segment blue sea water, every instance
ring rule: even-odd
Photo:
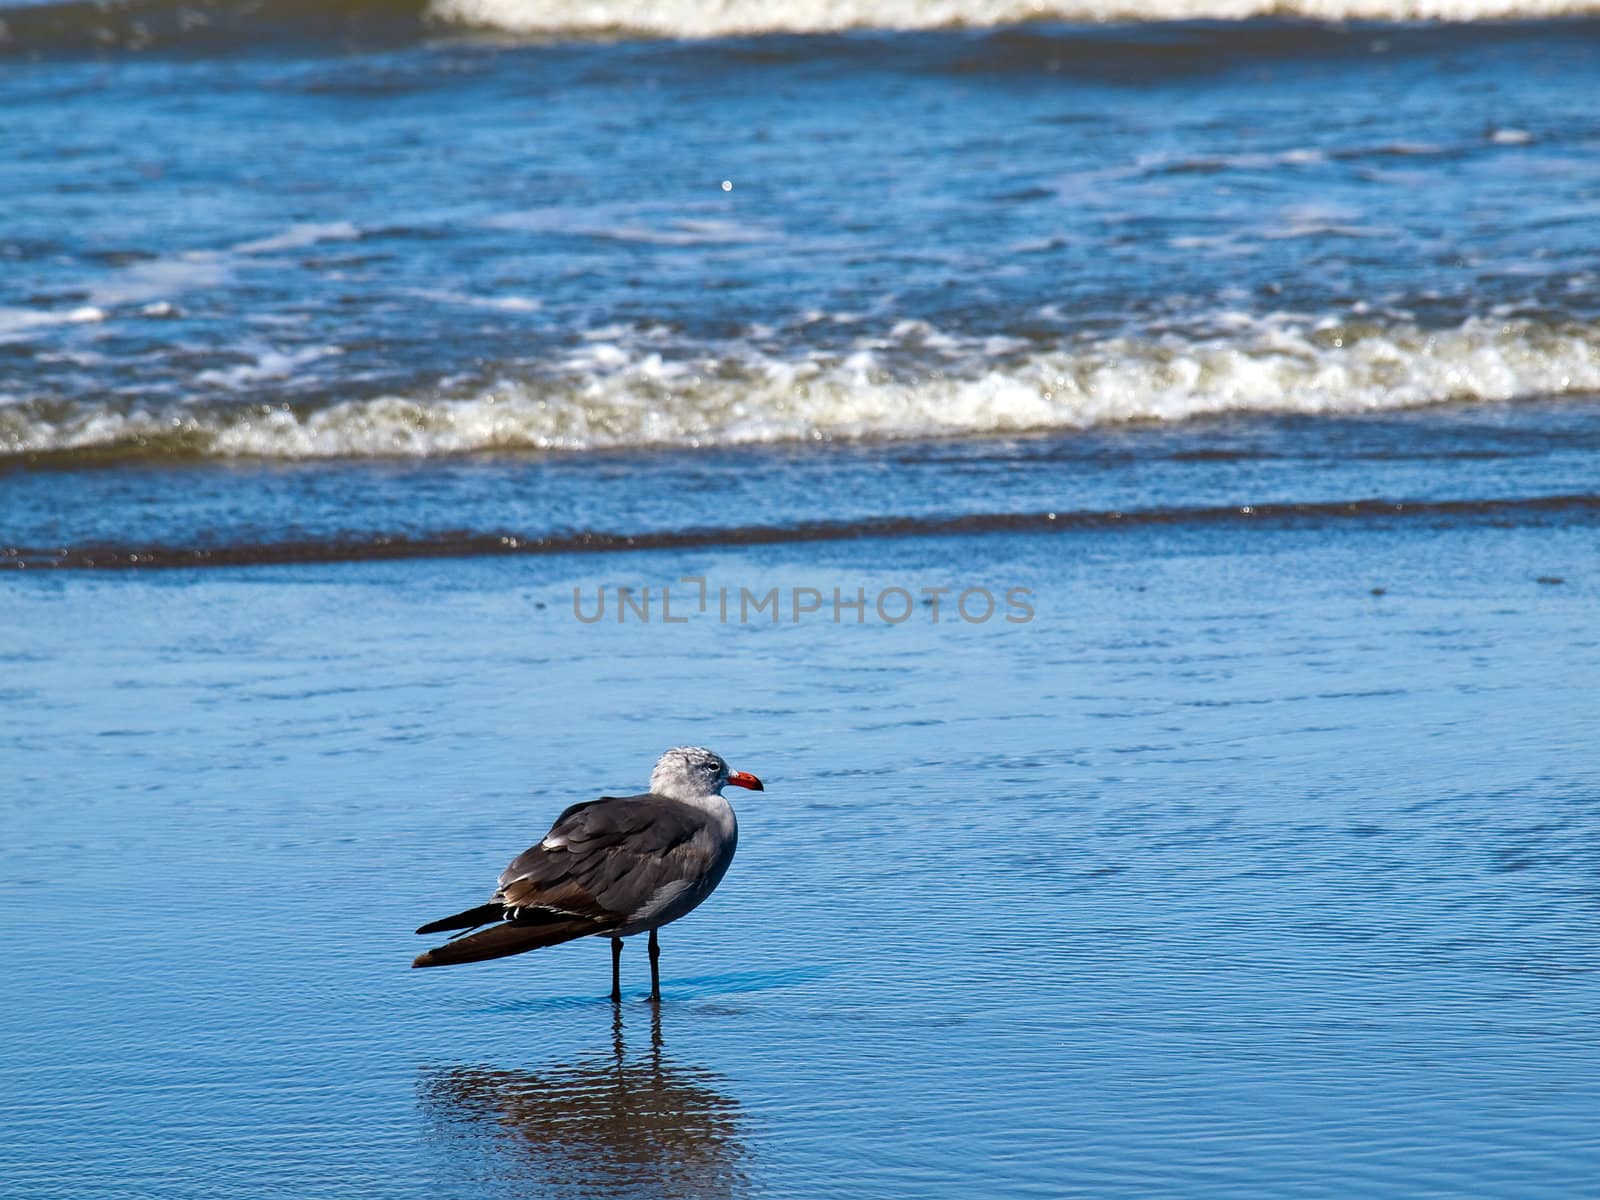
[[[1000,3],[549,8],[537,0],[180,6],[137,1],[0,8],[0,889],[10,966],[0,977],[0,1191],[9,1196],[1589,1196],[1600,1168],[1596,892],[1600,322],[1600,24],[1580,6],[1460,3],[1443,24],[1358,5],[1251,20],[1249,7],[1015,13]],[[643,947],[628,948],[628,999],[613,1011],[600,942],[449,972],[410,972],[415,925],[483,898],[501,867],[573,801],[640,788],[661,748],[704,741],[769,785],[742,799],[740,857],[713,901],[664,933],[664,1004],[642,1000]],[[968,619],[956,599],[1017,592],[1029,619]]]
[[[1005,434],[1266,410],[1318,415],[1596,391],[1594,23],[1388,27],[1205,23],[526,45],[457,34],[357,53],[316,38],[208,53],[29,53],[19,32],[7,67],[0,339],[0,445],[9,461],[66,467],[112,458],[276,461]]]

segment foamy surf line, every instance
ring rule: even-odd
[[[553,0],[339,0],[321,5],[298,0],[213,0],[200,6],[173,0],[58,0],[8,5],[0,0],[0,55],[81,54],[178,49],[191,53],[222,54],[287,44],[322,45],[337,53],[402,46],[451,35],[552,44],[627,40],[705,42],[723,39],[835,35],[879,31],[883,33],[998,30],[1050,26],[1080,28],[1292,24],[1396,26],[1421,24],[1499,24],[1588,19],[1600,12],[1600,0],[932,0],[802,0],[781,6],[746,0],[707,4],[678,0],[642,5],[630,0],[593,0],[579,5]]]
[[[1333,22],[1502,21],[1584,16],[1600,10],[1593,0],[799,0],[778,6],[757,0],[725,0],[715,4],[678,0],[641,5],[631,0],[592,0],[576,5],[560,0],[433,0],[426,13],[436,23],[550,38],[619,36],[694,39],[844,32],[854,30],[937,30],[1047,23],[1084,24],[1133,24],[1192,21],[1239,21],[1264,18]]]
[[[832,352],[778,355],[744,343],[674,347],[612,331],[584,340],[533,378],[508,379],[459,398],[378,397],[317,406],[214,398],[155,406],[57,399],[0,403],[0,465],[47,467],[168,458],[294,460],[433,457],[509,451],[581,451],[821,441],[982,437],[1074,430],[1127,422],[1168,422],[1234,413],[1349,414],[1388,411],[1451,402],[1487,402],[1600,393],[1600,326],[1591,323],[1474,319],[1449,330],[1222,315],[1216,321],[1231,331],[1213,336],[1112,337],[1042,350],[1016,337],[958,338],[911,320]]]
[[[301,565],[524,555],[541,556],[747,547],[858,540],[968,536],[992,533],[1046,534],[1172,526],[1176,527],[1229,526],[1283,528],[1340,521],[1430,521],[1442,524],[1481,522],[1528,524],[1551,519],[1600,518],[1600,494],[1574,494],[1538,497],[1443,500],[1362,500],[1120,510],[973,514],[934,518],[885,517],[846,522],[819,522],[786,526],[754,525],[631,534],[593,531],[535,536],[467,531],[419,537],[382,536],[360,539],[198,546],[0,547],[0,569],[123,570]]]

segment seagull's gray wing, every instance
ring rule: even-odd
[[[708,815],[691,805],[648,793],[631,797],[609,797],[573,806],[562,813],[543,840],[517,857],[501,875],[494,899],[504,904],[508,920],[526,919],[538,912],[586,917],[605,925],[620,924],[663,896],[694,885],[705,878],[708,863],[717,855]]]

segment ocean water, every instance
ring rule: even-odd
[[[5,1196],[1588,1196],[1600,1171],[1597,889],[1600,539],[1600,20],[1584,2],[1028,4],[548,4],[527,0],[44,3],[0,7],[0,811],[4,821],[0,1178]],[[740,855],[716,898],[664,934],[664,1004],[651,1008],[642,945],[628,948],[626,1002],[612,1009],[602,942],[453,971],[410,972],[416,924],[477,900],[570,802],[641,787],[661,748],[706,742],[769,786],[740,799]]]

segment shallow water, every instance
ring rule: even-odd
[[[1580,1196],[1595,1169],[1597,901],[1593,527],[1400,526],[1219,531],[1188,528],[715,550],[615,560],[561,557],[120,575],[14,575],[8,585],[4,911],[24,946],[4,978],[6,1176],[18,1195],[840,1195],[1086,1194]],[[664,935],[665,998],[654,1034],[642,946],[630,943],[619,1029],[613,1027],[603,941],[455,971],[410,972],[414,924],[474,900],[567,802],[639,784],[660,748],[688,737],[710,742],[770,789],[739,800],[742,849],[717,897]],[[863,623],[575,622],[570,589],[689,574],[751,587],[1030,587],[1034,621]]]

